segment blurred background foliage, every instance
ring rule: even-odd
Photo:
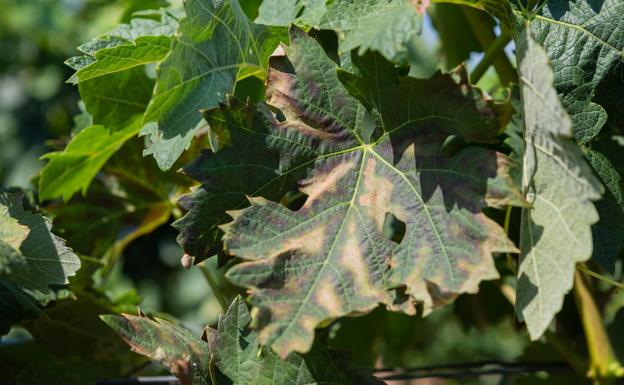
[[[206,324],[214,324],[223,309],[223,299],[213,293],[210,285],[217,286],[226,301],[234,297],[238,290],[225,283],[215,257],[187,271],[180,265],[182,251],[175,241],[176,233],[169,225],[180,213],[173,203],[190,186],[190,181],[180,174],[159,172],[152,158],[140,158],[142,142],[131,141],[111,159],[84,196],[76,196],[68,204],[49,202],[43,210],[54,219],[54,229],[83,258],[83,267],[70,284],[76,298],[61,299],[45,310],[46,316],[25,321],[1,341],[0,364],[12,370],[11,383],[38,384],[85,384],[85,378],[96,379],[135,373],[158,373],[159,369],[144,366],[145,360],[130,353],[124,345],[95,315],[118,311],[136,312],[137,304],[145,312],[165,317],[174,316],[199,334]],[[38,158],[47,151],[63,148],[73,128],[82,126],[88,117],[80,113],[78,88],[65,82],[74,72],[62,62],[78,53],[75,47],[128,20],[133,12],[163,6],[162,0],[0,0],[0,179],[3,185],[35,189],[34,179],[44,163]],[[350,351],[356,363],[369,366],[394,366],[401,367],[487,360],[562,361],[570,346],[582,344],[582,336],[572,334],[558,350],[542,342],[530,343],[522,326],[515,322],[511,302],[502,294],[506,289],[487,282],[478,295],[465,296],[425,318],[409,317],[379,309],[365,316],[340,320],[331,326],[332,344],[337,348],[356,347]],[[410,55],[411,75],[429,77],[439,66],[447,70],[466,60],[472,68],[481,56],[486,42],[471,34],[466,14],[471,12],[496,31],[494,20],[476,11],[458,11],[458,7],[438,5],[430,8],[422,36],[415,40]],[[585,383],[577,375],[485,376],[477,379],[410,382],[416,384],[486,384]],[[491,69],[478,84],[494,94],[500,91],[495,71]],[[614,323],[624,299],[620,294],[612,306],[610,320]],[[573,303],[568,301],[564,310],[571,313],[570,323],[578,322]],[[198,149],[191,149],[181,163],[191,160]],[[579,330],[565,323],[556,326],[562,330]],[[131,175],[151,183],[141,186]],[[457,41],[468,41],[459,48]],[[451,18],[456,23],[441,23]],[[251,9],[257,1],[246,4]],[[509,269],[503,261],[501,270]]]

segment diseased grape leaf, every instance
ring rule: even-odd
[[[535,40],[545,48],[554,72],[554,85],[559,95],[562,104],[570,116],[575,139],[580,144],[586,147],[590,163],[607,189],[607,193],[602,202],[596,203],[601,219],[593,228],[593,236],[595,243],[593,257],[609,270],[613,268],[616,256],[624,250],[624,244],[619,241],[624,235],[624,226],[617,225],[617,218],[624,218],[624,206],[621,197],[621,188],[615,184],[613,177],[618,174],[612,163],[617,162],[618,154],[614,157],[607,153],[600,154],[594,143],[598,137],[608,117],[603,106],[614,103],[618,104],[615,89],[621,89],[624,82],[615,80],[612,75],[621,73],[624,60],[624,22],[621,16],[624,12],[624,2],[617,0],[549,0],[532,21],[530,27]],[[599,96],[599,87],[613,87],[606,97]]]
[[[480,280],[497,278],[491,253],[517,250],[498,225],[482,213],[483,208],[525,203],[509,176],[510,161],[506,156],[471,144],[448,156],[441,151],[449,135],[461,136],[468,142],[490,142],[499,131],[499,117],[494,107],[482,94],[465,83],[465,77],[438,74],[427,80],[398,77],[393,66],[376,53],[353,62],[357,75],[339,71],[315,41],[298,30],[292,29],[290,47],[284,48],[288,57],[272,57],[267,86],[268,103],[279,110],[280,124],[291,141],[274,141],[270,146],[280,151],[280,162],[291,163],[295,157],[311,156],[315,165],[299,188],[308,196],[305,204],[296,212],[263,198],[253,198],[251,207],[231,214],[235,221],[223,226],[228,252],[249,261],[231,268],[227,275],[234,283],[250,288],[250,300],[259,310],[260,342],[271,346],[282,358],[292,351],[303,352],[311,349],[315,327],[340,316],[369,311],[381,303],[413,314],[413,301],[424,302],[426,309],[460,293],[477,291]],[[405,236],[400,245],[385,238],[382,230],[387,212],[406,224]],[[404,287],[399,297],[391,289]]]
[[[304,355],[292,353],[283,360],[269,349],[261,349],[257,333],[249,329],[251,316],[242,298],[238,296],[231,304],[226,314],[220,317],[217,329],[206,328],[207,337],[211,350],[215,356],[213,363],[218,369],[217,384],[225,383],[233,385],[294,385],[317,384],[353,385],[384,384],[365,371],[353,368],[346,358],[335,352],[329,351],[326,346],[326,338],[319,338],[310,352]],[[221,381],[220,375],[227,377]]]
[[[100,318],[116,331],[130,346],[134,352],[144,355],[166,368],[180,380],[181,385],[212,385],[210,373],[211,361],[212,356],[208,344],[189,330],[166,320],[126,314],[119,315],[104,315]]]
[[[134,121],[130,122],[126,128],[112,132],[107,127],[100,125],[91,125],[80,131],[69,143],[63,151],[47,153],[41,158],[50,160],[41,171],[39,181],[39,197],[41,201],[62,197],[66,202],[79,190],[84,196],[92,180],[108,160],[125,142],[137,135],[141,127],[141,117],[135,117]]]
[[[268,57],[277,45],[283,34],[282,29],[257,25],[251,22],[240,7],[238,0],[210,1],[190,0],[185,3],[186,17],[182,21],[168,57],[159,67],[156,88],[145,115],[145,122],[157,122],[157,126],[148,126],[142,131],[142,135],[148,135],[149,145],[144,155],[152,154],[162,170],[169,169],[178,158],[189,146],[193,137],[198,130],[201,119],[200,109],[213,108],[224,99],[226,93],[232,93],[237,80],[252,75],[263,75]]]
[[[601,197],[602,188],[583,157],[581,149],[573,142],[572,124],[562,105],[553,86],[553,70],[549,67],[547,54],[531,36],[529,30],[524,30],[517,40],[517,49],[525,125],[525,148],[522,184],[527,200],[533,206],[523,211],[521,228],[520,245],[521,252],[518,274],[516,307],[518,318],[526,323],[531,339],[536,340],[546,331],[556,313],[561,309],[564,296],[572,287],[576,263],[585,261],[591,257],[592,249],[591,225],[599,220],[593,202]]]
[[[217,227],[229,221],[225,211],[244,207],[247,203],[246,195],[262,196],[272,200],[280,200],[284,193],[296,189],[296,181],[304,176],[302,168],[297,169],[303,161],[311,156],[293,156],[298,160],[281,166],[278,151],[269,147],[271,143],[277,141],[296,143],[289,139],[289,133],[279,125],[266,106],[261,104],[256,106],[247,105],[230,97],[227,102],[218,108],[205,111],[204,116],[218,142],[219,150],[215,153],[206,150],[194,161],[183,168],[185,174],[203,184],[179,200],[178,204],[188,212],[172,225],[180,231],[178,241],[186,253],[194,257],[195,263],[213,255],[222,249],[221,242],[222,231]],[[307,151],[306,146],[293,144],[301,149],[296,152]]]

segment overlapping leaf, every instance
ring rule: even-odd
[[[50,232],[51,225],[49,219],[25,210],[22,203],[23,196],[22,192],[11,192],[0,190],[0,335],[8,331],[12,324],[27,316],[33,316],[40,312],[38,305],[44,304],[54,297],[54,292],[50,285],[62,285],[68,283],[68,277],[73,275],[80,266],[80,260],[71,250],[64,245],[64,241]]]
[[[64,241],[50,232],[51,222],[41,215],[24,210],[22,202],[22,193],[2,192],[0,194],[0,213],[3,224],[17,220],[19,224],[28,228],[27,236],[23,239],[18,248],[13,248],[17,253],[13,256],[21,259],[20,267],[8,270],[3,262],[2,275],[28,293],[38,299],[43,299],[53,292],[49,285],[63,285],[68,283],[68,277],[73,276],[80,266],[80,260],[69,248],[65,246]],[[11,244],[5,240],[2,240],[5,244]],[[17,243],[9,241],[16,245]]]
[[[527,199],[533,206],[523,211],[520,247],[522,251],[518,270],[517,299],[516,303],[518,318],[526,322],[532,340],[539,338],[549,326],[554,316],[561,308],[564,296],[572,287],[576,263],[584,261],[591,257],[592,249],[591,225],[599,219],[592,201],[600,198],[602,188],[584,159],[581,150],[572,140],[572,124],[561,103],[553,86],[553,70],[549,67],[547,54],[533,39],[527,29],[517,40],[519,69],[525,121],[525,147],[522,184]]]
[[[114,132],[101,125],[92,125],[85,128],[77,134],[62,152],[52,152],[45,154],[42,158],[50,160],[41,171],[39,182],[40,199],[43,200],[61,197],[67,202],[76,192],[81,191],[84,196],[92,180],[108,160],[127,141],[139,133],[141,120],[136,119],[125,128]]]
[[[608,117],[604,108],[595,102],[612,104],[618,88],[622,88],[624,82],[616,80],[624,65],[624,22],[621,16],[624,11],[624,3],[618,0],[595,1],[581,0],[568,1],[562,0],[549,0],[531,23],[531,31],[536,40],[545,48],[554,71],[554,84],[563,106],[571,117],[574,134],[577,142],[590,148],[597,147],[591,143],[596,140]],[[624,249],[624,243],[618,241],[624,237],[624,226],[611,219],[618,217],[624,219],[624,207],[621,202],[622,188],[619,183],[615,183],[614,177],[618,174],[613,164],[617,159],[608,153],[601,153],[595,149],[589,149],[588,159],[608,191],[604,199],[596,205],[602,220],[592,228],[595,242],[594,257],[608,268],[612,268],[616,257]],[[598,88],[610,83],[612,88],[607,97],[600,98],[597,94]]]
[[[274,200],[280,200],[284,193],[296,188],[296,181],[303,177],[302,170],[297,168],[307,156],[294,156],[298,160],[280,166],[280,160],[277,150],[269,148],[271,143],[281,141],[291,143],[288,132],[278,127],[278,123],[265,105],[250,106],[230,98],[227,103],[216,109],[205,111],[203,115],[218,139],[220,148],[215,154],[205,150],[201,156],[184,168],[184,173],[203,184],[189,194],[182,197],[178,202],[187,212],[185,216],[173,224],[180,232],[178,240],[186,253],[194,257],[196,263],[213,255],[222,248],[221,243],[222,231],[217,228],[230,220],[224,211],[243,207],[247,204],[246,195],[261,196]],[[294,144],[294,152],[308,151],[307,146]]]
[[[142,316],[135,316],[124,314],[122,316],[110,315],[101,316],[102,320],[115,330],[129,344],[133,351],[146,356],[165,367],[180,380],[181,385],[207,385],[212,384],[210,375],[211,355],[208,344],[190,331],[183,327],[162,319],[152,319]]]
[[[269,146],[280,151],[280,162],[290,164],[298,157],[313,156],[314,166],[299,188],[308,196],[304,206],[295,211],[262,198],[253,198],[251,208],[230,214],[236,219],[225,227],[227,249],[233,254],[249,261],[230,269],[228,276],[234,283],[251,288],[251,302],[260,309],[260,342],[271,345],[282,357],[293,351],[306,352],[312,344],[315,328],[328,320],[348,314],[369,311],[380,302],[413,313],[412,301],[424,302],[427,310],[439,301],[459,293],[476,291],[481,280],[497,277],[491,253],[516,250],[500,227],[481,212],[484,207],[524,203],[508,175],[509,159],[498,153],[471,145],[447,157],[441,150],[449,135],[458,135],[468,141],[487,142],[498,132],[499,122],[493,106],[477,91],[449,76],[439,74],[428,80],[397,77],[392,65],[376,54],[354,62],[359,74],[340,72],[344,87],[338,79],[337,68],[315,41],[294,29],[286,57],[273,57],[268,82],[268,103],[280,110],[283,120],[276,126],[288,134],[289,141],[274,140]],[[400,245],[383,237],[382,227],[389,212],[406,224],[405,237]],[[404,285],[406,295],[396,299],[390,289]]]
[[[213,1],[191,0],[185,3],[186,18],[181,21],[178,37],[174,40],[170,54],[160,66],[154,95],[145,114],[145,122],[157,122],[157,126],[148,126],[142,133],[149,136],[150,145],[145,154],[153,154],[161,169],[169,169],[187,147],[198,130],[201,119],[200,109],[213,108],[223,101],[226,93],[232,93],[237,79],[255,74],[263,74],[268,57],[277,45],[282,34],[282,29],[255,25],[246,17],[237,0]]]
[[[143,114],[152,94],[154,81],[148,77],[145,71],[145,64],[161,62],[168,53],[171,43],[171,37],[175,31],[177,24],[176,20],[164,12],[158,20],[139,18],[131,20],[130,24],[123,24],[112,31],[79,47],[85,55],[71,58],[66,63],[78,71],[69,80],[78,84],[79,90],[88,112],[92,115],[95,124],[101,124],[112,130],[127,128],[129,119],[138,114]]]
[[[259,9],[259,15],[255,22],[271,25],[287,25],[293,22],[302,26],[309,26],[319,29],[335,30],[339,34],[341,41],[339,49],[341,53],[348,53],[351,49],[359,48],[360,53],[370,50],[378,51],[390,60],[399,61],[405,61],[412,38],[420,33],[423,12],[425,8],[416,1],[400,0],[368,0],[362,1],[344,0],[329,2],[318,0],[284,1],[280,0],[269,0],[262,3]]]
[[[347,360],[339,354],[330,351],[324,346],[326,339],[317,340],[312,350],[307,355],[291,354],[283,360],[269,349],[261,349],[257,333],[250,331],[249,327],[251,316],[243,300],[238,296],[230,306],[226,314],[219,319],[218,329],[206,329],[210,349],[215,356],[214,364],[219,370],[218,374],[228,378],[222,382],[234,385],[289,385],[322,384],[351,385],[383,384],[365,371],[352,368]],[[220,377],[216,383],[221,384]]]

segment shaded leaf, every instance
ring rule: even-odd
[[[231,97],[227,103],[219,108],[205,111],[204,116],[219,143],[219,149],[215,154],[206,150],[195,160],[183,168],[184,173],[203,184],[191,193],[182,197],[177,203],[188,212],[172,225],[180,231],[178,241],[186,253],[194,257],[196,263],[222,250],[221,241],[222,231],[217,227],[229,221],[225,211],[244,207],[248,204],[246,195],[262,196],[272,200],[280,200],[284,193],[296,188],[296,181],[304,176],[305,169],[299,167],[303,162],[299,160],[281,166],[278,151],[269,147],[272,142],[292,142],[287,131],[280,127],[265,105],[254,106],[244,104]],[[294,152],[307,150],[304,146]]]
[[[553,86],[553,70],[549,67],[547,54],[530,35],[530,31],[526,29],[517,40],[519,69],[525,121],[525,145],[523,176],[523,188],[527,199],[533,206],[523,211],[520,246],[521,252],[518,276],[516,305],[518,318],[526,322],[531,339],[537,339],[546,331],[556,313],[561,309],[564,296],[572,287],[576,263],[588,260],[592,252],[591,226],[599,219],[592,201],[599,199],[602,191],[600,184],[583,158],[583,153],[573,141],[572,124],[562,105]]]
[[[496,18],[507,28],[512,28],[515,24],[515,18],[509,0],[433,0],[434,3],[446,3],[463,5],[475,8],[485,12]]]
[[[327,350],[325,337],[318,339],[310,352],[304,356],[293,353],[283,360],[272,351],[261,349],[256,332],[248,328],[252,318],[241,296],[237,297],[230,306],[226,314],[220,317],[217,329],[206,329],[210,349],[215,356],[214,364],[227,379],[217,380],[218,384],[225,383],[235,385],[289,385],[322,384],[349,385],[383,384],[365,371],[354,369],[344,357],[337,353]]]
[[[281,152],[280,162],[291,164],[293,159],[311,157],[315,162],[299,190],[308,195],[305,203],[297,212],[262,198],[253,198],[251,208],[231,213],[235,220],[224,227],[226,248],[230,253],[250,261],[231,268],[227,276],[236,284],[251,288],[251,303],[259,308],[260,342],[270,345],[284,358],[291,351],[306,352],[311,347],[316,327],[340,316],[369,311],[380,302],[413,314],[412,301],[424,302],[426,309],[459,293],[477,291],[480,280],[497,278],[491,253],[516,250],[500,227],[481,212],[484,207],[524,203],[507,172],[511,162],[504,155],[476,146],[467,146],[449,157],[440,150],[449,135],[460,135],[468,141],[489,142],[499,130],[499,116],[481,93],[449,75],[439,74],[428,80],[398,77],[393,66],[378,55],[371,54],[362,60],[352,60],[358,74],[340,72],[315,41],[297,30],[291,30],[291,47],[284,48],[288,57],[272,58],[268,82],[268,103],[280,110],[285,120],[277,125],[288,134],[290,141],[276,141],[270,144]],[[382,228],[388,212],[407,225],[402,244],[385,239]],[[403,286],[405,295],[396,298],[391,289]]]
[[[180,380],[181,385],[207,385],[212,384],[209,371],[211,364],[211,354],[208,344],[190,331],[183,327],[162,319],[151,319],[146,317],[124,314],[120,316],[114,315],[104,315],[100,317],[125,340],[134,352],[144,355],[166,368]]]
[[[2,215],[2,223],[6,221],[7,216],[17,220],[20,225],[28,227],[28,235],[19,246],[19,256],[23,259],[24,265],[8,274],[4,271],[4,277],[41,302],[45,302],[53,292],[49,285],[63,285],[68,283],[68,277],[73,276],[80,266],[80,261],[70,248],[65,246],[65,241],[51,233],[51,221],[41,215],[25,210],[22,202],[23,192],[0,192],[0,215]]]
[[[255,25],[247,17],[240,6],[238,0],[212,1],[191,0],[185,3],[186,17],[181,22],[177,37],[173,42],[170,55],[159,67],[156,88],[145,115],[145,122],[157,122],[157,126],[147,127],[141,133],[148,136],[149,144],[145,154],[152,154],[163,171],[169,169],[178,158],[189,146],[193,137],[197,133],[201,119],[199,109],[216,107],[223,100],[226,93],[232,93],[237,79],[256,74],[263,74],[267,59],[279,42],[281,35],[281,29]]]

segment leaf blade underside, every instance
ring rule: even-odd
[[[519,320],[526,322],[531,339],[536,340],[546,331],[556,313],[562,308],[564,295],[572,288],[576,263],[589,260],[592,250],[591,225],[597,222],[598,214],[592,202],[600,198],[602,187],[585,161],[580,149],[572,140],[572,124],[561,103],[553,86],[553,72],[549,65],[546,53],[531,36],[529,30],[525,30],[518,39],[518,59],[525,120],[525,145],[523,176],[523,189],[532,207],[523,210],[520,241],[521,252],[518,273],[516,308]]]

